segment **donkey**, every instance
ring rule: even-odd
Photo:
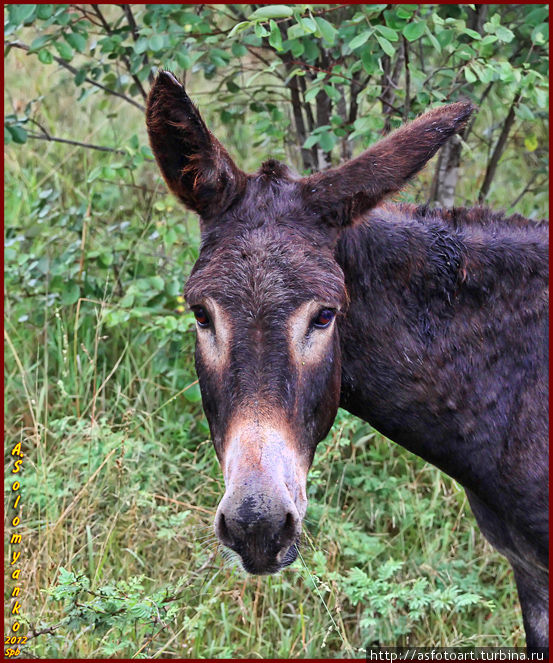
[[[222,543],[237,552],[247,573],[273,574],[294,561],[306,504],[306,477],[317,446],[330,429],[339,406],[370,423],[381,433],[433,464],[462,484],[483,533],[513,566],[529,647],[540,647],[548,644],[548,538],[547,335],[548,250],[546,224],[477,208],[431,211],[427,207],[384,202],[384,197],[400,190],[453,134],[463,129],[474,107],[463,101],[433,109],[386,137],[343,166],[299,178],[285,165],[270,158],[253,174],[243,173],[209,130],[179,81],[169,72],[160,72],[149,95],[145,118],[154,155],[170,190],[201,218],[201,251],[186,286],[186,299],[197,320],[196,366],[204,407],[226,488],[215,517],[215,532]]]

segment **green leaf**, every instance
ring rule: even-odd
[[[247,29],[253,25],[254,24],[250,21],[244,21],[237,23],[232,29],[228,35],[228,39],[233,37],[237,34]]]
[[[386,39],[377,35],[376,38],[382,49],[387,55],[391,57],[395,54],[395,50],[392,44]]]
[[[431,31],[427,25],[425,29],[426,34],[436,51],[441,52],[441,46],[439,42]]]
[[[477,32],[473,30],[468,28],[464,28],[462,33],[464,33],[476,40],[482,40],[482,36]]]
[[[473,66],[474,71],[478,74],[479,79],[482,83],[487,84],[493,81],[495,73],[493,67],[487,65],[484,67],[480,67],[477,69]]]
[[[372,118],[368,116],[362,117],[356,119],[353,126],[356,132],[365,132],[370,130],[372,126]]]
[[[367,74],[372,74],[378,71],[379,65],[378,58],[368,48],[361,51],[361,61],[364,69]]]
[[[270,45],[277,51],[279,52],[283,50],[282,45],[282,37],[280,29],[275,21],[272,18],[270,21],[270,32],[268,40]]]
[[[477,79],[477,77],[470,68],[471,67],[465,66],[464,71],[464,76],[468,83],[474,83]]]
[[[256,36],[260,39],[261,39],[269,35],[269,33],[262,23],[259,22],[254,24],[254,32]]]
[[[31,17],[36,9],[36,5],[32,4],[27,5],[19,4],[8,4],[7,6],[10,22],[16,25],[21,25]]]
[[[354,50],[358,48],[367,42],[372,33],[372,30],[366,30],[355,37],[352,40],[349,44],[350,48]]]
[[[396,13],[399,18],[403,19],[407,19],[411,17],[413,13],[417,10],[417,5],[407,5],[405,6],[398,6]]]
[[[126,308],[130,308],[134,304],[135,298],[135,293],[131,292],[127,292],[119,302],[119,306]]]
[[[163,289],[165,285],[164,279],[160,276],[152,276],[154,277],[150,277],[149,282],[153,290],[158,292],[162,290],[164,290]]]
[[[228,79],[226,83],[227,88],[231,93],[235,94],[239,92],[240,88],[232,79]],[[235,118],[232,116],[228,118],[228,122]]]
[[[50,39],[49,35],[41,35],[33,40],[30,45],[30,52],[35,52],[37,51],[45,45]]]
[[[403,36],[410,42],[414,41],[420,38],[425,31],[426,23],[422,21],[409,23],[405,26],[402,31]]]
[[[324,89],[330,99],[331,99],[335,102],[339,102],[341,100],[342,96],[337,89],[330,85],[324,85]]]
[[[330,152],[334,146],[336,144],[337,140],[336,136],[332,133],[327,132],[321,134],[318,141],[320,146],[322,150],[326,152]]]
[[[312,85],[306,92],[304,96],[304,100],[308,103],[314,99],[318,95],[321,90],[321,86],[319,85]]]
[[[76,578],[75,574],[67,571],[64,567],[60,567],[59,572],[59,584],[69,584],[75,582]]]
[[[94,168],[93,168],[88,175],[87,179],[87,183],[90,183],[97,179],[102,173],[103,166],[98,166]]]
[[[532,110],[524,103],[520,103],[515,109],[515,114],[521,119],[530,121],[535,119],[535,116]]]
[[[164,44],[164,40],[162,36],[157,34],[152,36],[149,40],[149,44],[150,48],[153,52],[157,52],[161,50],[162,49]]]
[[[548,8],[543,6],[537,8],[532,10],[526,15],[524,20],[527,25],[536,25],[546,19],[548,14]]]
[[[229,53],[221,49],[217,48],[211,48],[209,51],[209,57],[212,62],[217,66],[225,67],[230,61],[230,57]]]
[[[496,35],[488,35],[482,39],[481,44],[481,45],[486,46],[493,43],[497,41],[498,39]]]
[[[74,52],[72,48],[65,42],[57,41],[54,45],[60,56],[63,60],[69,61],[73,58]]]
[[[27,140],[27,133],[24,128],[19,125],[13,125],[6,127],[10,134],[13,141],[19,144],[24,144]]]
[[[287,30],[287,38],[290,40],[296,40],[302,38],[306,33],[304,28],[302,24],[297,23],[290,26]]]
[[[303,44],[301,40],[297,39],[288,39],[288,41],[283,44],[283,47],[286,51],[288,47],[291,51],[293,56],[297,58],[304,54],[305,49]]]
[[[549,97],[548,93],[548,89],[542,89],[538,87],[535,88],[536,100],[539,107],[545,109],[548,105],[548,101]]]
[[[538,140],[536,136],[535,135],[531,135],[524,139],[524,143],[527,150],[527,151],[532,152],[536,150],[538,146]]]
[[[398,41],[399,37],[397,31],[383,25],[376,25],[375,28],[377,30],[381,33],[383,37],[393,42]]]
[[[98,257],[98,261],[101,265],[105,267],[109,267],[113,262],[114,259],[113,254],[111,251],[103,251]]]
[[[72,305],[79,299],[80,295],[80,289],[79,285],[72,281],[69,281],[65,286],[61,296],[61,303],[66,306]]]
[[[70,45],[76,50],[82,54],[85,50],[87,41],[85,37],[81,34],[77,33],[70,33],[65,35],[65,38]]]
[[[50,4],[41,5],[38,5],[37,12],[37,17],[42,20],[47,20],[52,16],[54,9],[54,5]]]
[[[188,70],[192,63],[191,59],[187,52],[180,50],[175,53],[175,58],[179,66],[184,70]]]
[[[549,28],[547,23],[542,23],[534,28],[532,32],[531,37],[533,43],[539,45],[543,45],[547,42],[549,34],[548,35]]]
[[[442,47],[445,48],[451,44],[454,39],[455,34],[453,30],[449,29],[444,29],[438,34],[436,36]]]
[[[364,13],[368,16],[373,15],[377,15],[381,13],[386,9],[388,5],[384,4],[368,4],[363,6]],[[362,20],[364,20],[364,16],[361,14]]]
[[[81,69],[76,74],[74,79],[75,85],[80,86],[85,81],[86,77],[86,69]]]
[[[287,18],[293,16],[293,10],[291,7],[283,5],[267,5],[257,9],[249,16],[249,20],[259,20],[268,19]]]
[[[467,61],[472,60],[476,56],[476,52],[467,44],[459,44],[456,49],[456,55]]]
[[[54,61],[53,59],[53,55],[46,49],[41,49],[38,53],[38,58],[41,63],[46,64],[50,64]]]
[[[506,43],[510,43],[515,37],[514,33],[509,29],[504,26],[498,25],[495,32],[496,36],[502,41]]]
[[[231,50],[232,54],[236,57],[241,57],[247,54],[248,52],[246,47],[242,44],[238,42],[234,42],[232,45]]]
[[[331,23],[321,17],[316,17],[315,20],[319,29],[321,35],[324,41],[328,43],[329,45],[333,45],[335,42],[337,31]]]
[[[134,45],[134,49],[135,53],[140,54],[138,55],[142,54],[148,50],[149,43],[149,39],[141,35]]]
[[[313,19],[309,17],[303,17],[305,18],[300,18],[298,22],[302,25],[306,34],[313,34],[317,32],[317,25]]]

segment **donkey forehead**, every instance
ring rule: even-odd
[[[343,305],[346,297],[343,273],[328,247],[315,245],[300,234],[274,222],[261,224],[257,228],[229,226],[226,232],[220,232],[215,236],[208,237],[202,248],[199,259],[194,268],[186,286],[186,297],[191,306],[210,297],[225,306],[235,309],[242,305],[248,310],[272,307],[292,309],[304,301],[313,299],[337,308]]]

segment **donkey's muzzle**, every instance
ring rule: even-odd
[[[219,506],[215,521],[215,532],[222,543],[240,555],[244,569],[249,573],[259,575],[275,573],[295,560],[297,555],[296,543],[301,532],[301,520],[295,505],[285,488],[275,493],[256,492],[244,495],[242,491],[229,489],[225,494]]]

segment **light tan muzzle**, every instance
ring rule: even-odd
[[[232,428],[224,446],[222,462],[226,491],[219,505],[215,520],[215,532],[223,544],[236,551],[240,556],[245,570],[254,574],[274,573],[295,560],[297,553],[296,544],[301,531],[301,524],[307,504],[305,490],[307,469],[285,428],[250,422],[242,422]]]

